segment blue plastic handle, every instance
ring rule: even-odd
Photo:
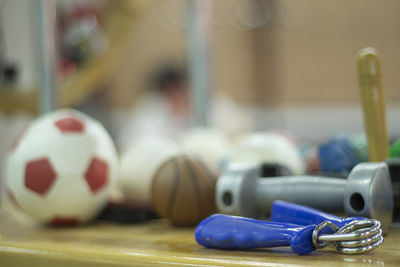
[[[307,254],[316,249],[312,243],[312,233],[317,225],[310,225],[306,227],[288,223],[281,223],[265,221],[241,217],[218,214],[214,214],[200,222],[195,231],[195,239],[200,245],[211,248],[226,249],[248,249],[287,246],[291,246],[292,250],[298,254]]]
[[[323,212],[319,210],[304,206],[283,201],[278,200],[273,202],[271,212],[271,216],[270,220],[274,222],[284,222],[297,224],[302,225],[319,224],[327,220],[331,221],[333,223],[340,228],[354,220],[359,220],[366,219],[363,217],[353,217],[343,218],[330,214]]]

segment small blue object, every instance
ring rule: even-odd
[[[355,220],[363,220],[367,218],[361,217],[353,217],[343,218],[336,216],[308,207],[287,202],[278,200],[273,202],[271,212],[271,221],[275,222],[292,223],[299,225],[306,225],[315,224],[317,225],[323,222],[328,220],[333,223],[340,228],[349,223]],[[326,228],[326,231],[334,232],[330,228]],[[326,234],[329,232],[320,232]]]
[[[337,173],[343,175],[347,175],[352,169],[359,162],[350,143],[347,139],[343,138],[338,138],[322,144],[318,148],[318,156],[320,164],[320,168],[322,172],[331,173]]]
[[[200,222],[195,231],[195,239],[201,245],[209,248],[228,249],[245,249],[264,248],[286,246],[290,246],[294,252],[301,255],[311,253],[315,248],[312,243],[312,234],[316,225],[301,226],[295,224],[264,221],[242,217],[219,214],[215,214]]]

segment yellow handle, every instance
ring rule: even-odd
[[[388,145],[386,119],[386,111],[384,91],[382,85],[380,63],[375,49],[371,47],[360,49],[358,56],[358,68],[359,84],[361,92],[361,97],[364,121],[364,125],[367,137],[370,161],[385,161],[388,157]]]

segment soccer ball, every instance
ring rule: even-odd
[[[21,210],[39,222],[55,225],[67,225],[83,223],[94,218],[106,203],[113,187],[116,174],[117,160],[117,154],[113,143],[109,135],[100,123],[85,115],[75,110],[67,109],[50,113],[39,118],[28,127],[14,145],[8,156],[5,171],[5,189],[9,199]]]

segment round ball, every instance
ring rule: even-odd
[[[69,225],[85,222],[95,217],[107,201],[115,181],[117,160],[117,154],[113,143],[109,135],[100,123],[77,111],[68,109],[53,112],[39,118],[32,123],[15,144],[7,159],[5,176],[6,190],[19,208],[39,222],[57,225]]]
[[[179,146],[168,139],[160,137],[148,137],[138,141],[130,148],[122,154],[120,164],[119,176],[120,188],[126,200],[140,203],[146,205],[151,205],[151,186],[152,180],[157,169],[165,160],[178,153],[180,150]]]
[[[218,170],[220,160],[226,155],[228,150],[230,147],[230,143],[228,138],[225,133],[219,130],[214,128],[196,127],[197,128],[192,128],[187,131],[182,135],[181,140],[182,149],[187,153],[201,157],[208,166],[214,170]]]
[[[215,191],[216,175],[204,164],[200,158],[182,155],[180,156],[174,156],[162,164],[155,174],[152,186],[152,194],[153,204],[156,210],[161,216],[169,219],[174,225],[183,226],[189,226],[194,225],[203,219],[214,213],[216,209],[215,204]]]
[[[305,166],[300,153],[296,145],[287,137],[279,133],[274,132],[260,133],[251,134],[243,138],[233,150],[229,157],[228,163],[248,163],[252,164],[269,163],[282,165],[286,167],[294,174],[299,174],[304,173]]]

